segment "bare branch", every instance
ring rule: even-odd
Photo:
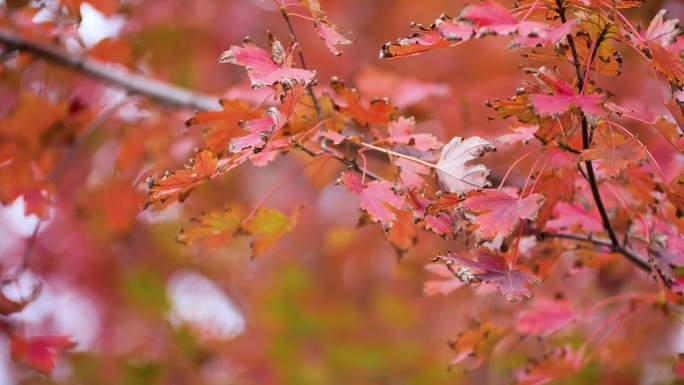
[[[594,238],[590,236],[584,236],[575,234],[555,233],[545,232],[540,235],[543,237],[565,239],[591,243],[597,246],[605,247],[624,256],[642,270],[648,273],[652,273],[652,269],[649,263],[633,252],[621,246],[616,249],[614,249],[612,242],[608,240]]]
[[[133,94],[144,96],[165,104],[201,110],[220,109],[217,97],[194,92],[154,79],[120,70],[101,62],[68,52],[58,47],[40,42],[30,41],[17,34],[5,29],[0,29],[0,43],[4,44],[9,50],[18,50],[30,53],[55,63],[74,70],[123,89]]]

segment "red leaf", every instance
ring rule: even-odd
[[[641,34],[641,38],[644,43],[643,51],[651,60],[651,66],[665,76],[672,85],[680,89],[684,86],[684,64],[681,59],[681,53],[684,48],[684,38],[682,35],[683,31],[677,19],[664,19],[667,11],[663,9],[653,18],[649,25],[648,29]]]
[[[562,299],[557,299],[537,298],[529,308],[523,310],[518,314],[515,326],[516,331],[522,334],[529,335],[539,335],[546,336],[566,326],[575,320],[576,316],[574,306],[570,301]]]
[[[217,154],[225,152],[231,139],[238,135],[240,131],[240,122],[245,120],[256,119],[260,115],[249,104],[239,100],[221,100],[222,110],[216,111],[205,111],[199,112],[186,122],[188,126],[204,126],[204,142],[208,149]]]
[[[272,52],[270,55],[266,50],[255,45],[246,38],[242,46],[231,46],[229,50],[223,52],[219,58],[219,63],[229,63],[245,67],[253,87],[270,86],[279,83],[291,86],[298,82],[308,85],[314,82],[315,72],[296,68],[291,68],[292,46],[286,54],[280,42],[271,38]]]
[[[439,149],[442,145],[432,134],[414,134],[413,130],[415,127],[415,121],[412,117],[408,118],[402,116],[396,120],[390,122],[388,126],[389,140],[396,144],[405,144],[414,146],[418,151],[429,151]]]
[[[240,122],[240,126],[250,134],[232,139],[228,148],[231,153],[238,153],[247,148],[261,148],[266,144],[266,140],[270,137],[275,130],[281,126],[280,122],[280,114],[278,110],[274,108],[270,108],[267,114],[260,118]]]
[[[457,355],[453,358],[449,364],[450,367],[464,363],[468,360],[471,361],[467,369],[472,371],[478,369],[489,357],[493,352],[501,340],[505,335],[505,330],[499,326],[490,322],[479,323],[474,327],[465,331],[460,333],[455,341],[448,342],[450,347]]]
[[[442,264],[433,263],[425,266],[425,269],[431,273],[442,279],[433,279],[425,282],[423,288],[423,294],[427,297],[433,296],[438,294],[441,295],[447,295],[464,285],[464,283],[454,276],[446,266]]]
[[[495,285],[504,296],[510,301],[517,301],[522,299],[531,297],[532,295],[528,287],[531,284],[539,283],[539,279],[532,274],[524,271],[511,269],[503,257],[487,249],[480,248],[476,250],[476,261],[451,254],[450,252],[445,256],[437,257],[450,266],[456,277],[466,284],[482,282],[482,283]]]
[[[577,372],[583,365],[585,356],[583,347],[575,351],[570,345],[560,348],[556,348],[550,354],[546,354],[541,360],[537,360],[532,362],[524,368],[516,372],[516,385],[542,385],[557,379],[564,378]]]
[[[417,78],[386,72],[374,67],[367,67],[361,71],[356,80],[356,84],[363,93],[371,95],[387,95],[397,107],[402,108],[416,104],[432,97],[447,97],[450,93],[450,88],[447,84],[435,82],[427,82]]]
[[[571,85],[561,79],[554,73],[542,67],[535,74],[540,83],[548,87],[552,94],[530,94],[528,98],[535,111],[542,116],[547,116],[556,117],[574,107],[581,109],[585,113],[594,116],[602,115],[604,111],[601,105],[604,100],[604,96],[599,94],[589,94],[579,95]]]
[[[510,195],[500,190],[484,190],[486,191],[470,194],[461,204],[462,208],[476,215],[472,222],[478,226],[476,233],[482,240],[492,240],[498,237],[505,237],[509,236],[521,220],[529,220],[534,221],[544,200],[544,196],[536,193],[523,198],[518,198]]]
[[[461,42],[490,35],[513,35],[513,45],[534,47],[543,45],[556,43],[570,33],[575,22],[571,21],[556,27],[540,22],[526,21],[518,22],[511,12],[499,4],[489,0],[479,4],[473,4],[465,7],[455,19],[445,15],[437,19],[434,24],[428,27],[417,24],[411,26],[416,32],[411,36],[383,45],[380,55],[381,58],[390,58],[417,54],[433,49],[456,45]]]
[[[181,202],[185,200],[193,188],[194,188],[217,175],[218,162],[215,156],[208,150],[203,150],[196,155],[192,160],[190,165],[183,169],[167,173],[160,178],[156,179],[152,178],[148,179],[148,197],[143,207],[148,207],[154,204],[158,204],[178,200]]]
[[[554,215],[555,219],[548,221],[546,228],[552,231],[565,230],[572,229],[575,225],[579,225],[579,229],[586,232],[600,232],[604,229],[600,218],[596,212],[592,210],[588,210],[581,206],[564,202],[558,202],[554,210]]]
[[[404,158],[399,158],[393,161],[394,163],[400,171],[400,179],[404,186],[420,190],[424,186],[425,182],[423,176],[429,174],[429,169],[425,166]]]
[[[342,45],[348,45],[354,42],[340,32],[338,27],[334,25],[325,19],[315,21],[315,28],[320,38],[324,40],[326,46],[334,55],[338,56],[342,54],[338,47]]]
[[[535,138],[535,134],[539,129],[539,125],[532,125],[530,126],[520,126],[513,129],[513,133],[503,135],[498,137],[496,141],[502,144],[512,144],[520,142],[524,145]]]
[[[396,107],[391,104],[385,99],[372,99],[368,107],[364,106],[356,90],[348,88],[344,83],[334,77],[331,83],[331,87],[344,102],[344,106],[337,105],[341,113],[351,118],[361,125],[386,124],[392,119],[396,112]]]
[[[398,218],[392,211],[390,207],[397,209],[403,209],[406,203],[403,197],[399,196],[394,192],[390,183],[385,181],[373,181],[364,186],[359,176],[351,171],[345,171],[340,178],[341,183],[350,191],[360,196],[360,207],[368,213],[373,221],[381,223],[386,227],[391,227],[393,222]]]
[[[583,150],[577,161],[594,160],[599,160],[598,166],[608,177],[615,177],[623,170],[632,164],[639,163],[645,157],[646,153],[643,147],[634,140],[628,140],[627,141],[621,140],[615,140],[612,144],[604,143],[598,144],[589,149]],[[614,138],[620,137],[615,135]]]
[[[13,335],[11,341],[11,349],[12,357],[17,361],[46,374],[50,373],[55,365],[58,355],[64,351],[77,346],[68,336],[53,336],[49,335],[26,338],[17,335]]]

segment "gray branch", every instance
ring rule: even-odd
[[[72,54],[56,46],[28,40],[13,32],[0,28],[0,43],[4,44],[9,50],[18,50],[30,53],[55,63],[87,75],[134,94],[144,96],[164,104],[201,110],[220,109],[217,97],[194,92],[157,80],[123,71],[101,62],[78,55]]]

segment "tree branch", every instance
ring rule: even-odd
[[[30,53],[55,63],[74,70],[132,93],[153,99],[164,104],[201,110],[220,109],[217,97],[193,92],[164,82],[133,74],[85,57],[72,54],[58,47],[40,42],[30,41],[17,34],[5,29],[0,29],[0,42],[12,50],[18,50]]]
[[[543,237],[555,238],[572,240],[591,243],[598,246],[606,247],[624,256],[642,270],[648,273],[652,273],[652,269],[649,263],[636,254],[622,247],[615,250],[611,241],[600,239],[596,239],[590,236],[585,236],[574,234],[544,232],[540,234]]]
[[[592,161],[588,160],[584,162],[586,169],[587,179],[589,183],[596,206],[602,219],[603,225],[610,239],[612,247],[614,251],[621,251],[621,247],[618,239],[602,200]],[[582,71],[579,55],[572,34],[567,34],[568,43],[571,49],[575,69],[578,82],[577,86],[579,90],[583,90],[585,81],[584,75]],[[591,141],[588,121],[583,111],[581,123],[582,131],[582,141],[583,149],[588,149],[591,145]],[[561,21],[566,24],[565,9],[561,0],[556,0]],[[593,51],[589,66],[593,58]]]
[[[220,108],[219,98],[212,96],[191,91],[160,81],[122,71],[97,61],[85,57],[72,54],[58,47],[25,39],[16,33],[0,28],[0,42],[6,46],[12,51],[22,51],[30,53],[54,63],[84,74],[100,81],[105,82],[134,94],[150,98],[164,104],[201,110],[212,110]],[[334,158],[348,167],[360,173],[365,173],[371,180],[383,180],[380,176],[360,167],[355,160],[351,160],[332,155]],[[309,90],[320,118],[320,107],[310,87]],[[312,156],[318,156],[318,154],[302,146],[303,151]],[[300,58],[304,67],[303,56],[300,51]],[[286,18],[290,27],[289,18]]]

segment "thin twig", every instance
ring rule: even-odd
[[[294,43],[298,45],[297,50],[298,55],[301,65],[303,69],[307,69],[307,67],[303,52],[299,43],[297,36],[289,16],[285,7],[280,5],[280,11],[285,21],[294,42]],[[318,100],[314,92],[312,85],[307,86],[307,90],[309,94],[312,99],[319,121],[323,119],[322,111]]]
[[[190,91],[164,82],[139,75],[132,74],[101,62],[78,55],[73,54],[53,45],[28,40],[18,34],[6,29],[0,29],[0,42],[12,50],[18,50],[30,53],[55,63],[72,69],[125,90],[132,94],[141,95],[169,105],[202,110],[220,109],[217,97]]]

